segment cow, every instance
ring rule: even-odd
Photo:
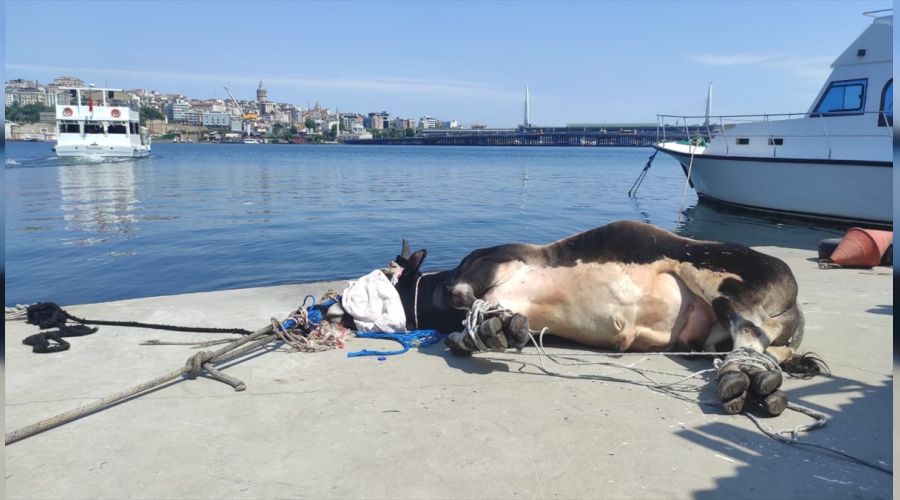
[[[428,252],[424,248],[413,253],[404,238],[401,252],[383,271],[394,282],[407,316],[407,329],[433,329],[452,334],[444,341],[455,354],[467,354],[476,349],[471,338],[458,332],[476,298],[499,305],[507,312],[483,322],[477,332],[482,344],[493,349],[522,348],[529,340],[529,330],[547,328],[550,334],[597,348],[640,352],[682,350],[701,350],[711,352],[748,351],[767,354],[789,373],[812,376],[828,368],[816,356],[795,353],[803,338],[804,318],[797,301],[798,285],[789,267],[781,260],[737,244],[695,240],[682,237],[652,225],[633,221],[618,221],[544,245],[516,243],[476,250],[467,255],[456,268],[426,275],[419,271]],[[729,363],[719,367],[716,387],[726,413],[739,413],[752,400],[776,416],[787,406],[780,370],[761,368],[755,364]]]

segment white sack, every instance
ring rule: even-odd
[[[353,317],[358,331],[365,332],[406,332],[406,318],[399,294],[395,288],[381,270],[375,270],[367,275],[349,283],[342,293],[342,305],[344,310]]]

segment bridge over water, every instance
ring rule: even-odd
[[[349,144],[402,145],[499,146],[651,146],[658,141],[658,129],[656,125],[648,126],[615,127],[597,126],[537,127],[519,127],[515,129],[442,129],[421,131],[414,137],[386,137],[367,139],[345,139],[341,142]],[[697,135],[706,135],[707,129],[700,127],[682,127],[680,131],[669,128],[666,132],[666,140],[678,140]]]

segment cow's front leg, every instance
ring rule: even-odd
[[[465,332],[453,332],[446,338],[445,343],[454,354],[466,355],[483,350],[493,350],[500,351],[512,347],[520,350],[529,341],[529,323],[526,317],[520,314],[502,311],[486,319],[478,326],[475,340]]]

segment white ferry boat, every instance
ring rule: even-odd
[[[62,88],[57,95],[56,115],[57,127],[57,142],[54,150],[59,157],[144,157],[150,154],[150,138],[146,128],[140,126],[138,101],[130,94],[120,89],[98,88],[92,87]]]
[[[817,218],[868,222],[886,226],[893,222],[893,188],[892,127],[893,123],[892,56],[892,14],[867,13],[876,19],[832,64],[832,72],[806,113],[775,115],[750,115],[711,117],[658,115],[660,138],[656,148],[678,159],[699,197],[747,208]],[[692,136],[701,133],[703,138],[677,141],[665,138],[673,122],[683,123],[678,132]]]

